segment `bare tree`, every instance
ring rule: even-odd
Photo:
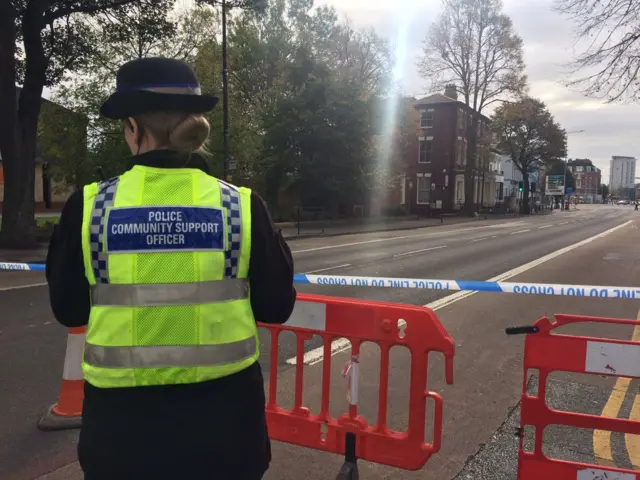
[[[348,21],[344,24],[336,25],[334,31],[329,40],[330,45],[327,53],[327,63],[335,68],[340,79],[350,84],[356,84],[364,88],[367,93],[380,92],[388,87],[392,66],[391,54],[388,43],[383,39],[372,29],[356,30]]]
[[[566,133],[555,120],[544,103],[536,98],[526,97],[515,103],[506,103],[497,108],[492,118],[492,132],[498,140],[496,147],[496,153],[508,156],[516,168],[521,172],[523,179],[523,204],[525,213],[529,213],[529,175],[544,165],[550,165],[566,156]]]
[[[579,86],[586,95],[606,100],[610,103],[625,98],[639,99],[637,76],[640,70],[640,3],[636,0],[555,0],[556,9],[572,18],[576,25],[577,42],[584,42],[585,47],[572,64],[573,73],[582,75],[569,82],[568,86]]]
[[[443,90],[445,85],[454,84],[462,94],[462,101],[480,115],[491,105],[519,95],[526,88],[526,78],[524,74],[523,41],[514,31],[511,19],[502,12],[502,0],[444,0],[444,10],[439,19],[432,25],[424,42],[423,53],[418,64],[421,75],[431,81],[432,90]],[[470,215],[475,209],[473,179],[478,155],[477,138],[479,115],[473,115],[472,123],[466,127],[467,157],[465,176],[465,209]]]

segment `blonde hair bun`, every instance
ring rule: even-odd
[[[177,151],[186,152],[194,152],[202,148],[209,137],[210,131],[210,125],[206,118],[201,114],[194,114],[186,117],[177,123],[169,133],[168,140],[169,146]]]

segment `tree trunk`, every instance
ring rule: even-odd
[[[471,125],[467,125],[466,131],[467,145],[467,155],[465,173],[465,213],[470,216],[473,216],[476,211],[476,207],[474,195],[474,191],[475,181],[474,176],[476,165],[477,139],[478,120],[476,115],[473,114]]]
[[[18,127],[17,105],[15,84],[16,72],[16,64],[14,54],[16,35],[14,20],[16,13],[9,1],[0,5],[0,113],[0,152],[2,156],[2,164],[4,176],[4,193],[2,205],[2,226],[0,230],[0,245],[11,246],[21,244],[23,240],[17,227],[22,222],[20,204],[23,191],[23,171],[20,160],[21,140]]]
[[[45,83],[48,61],[43,49],[41,37],[44,10],[46,2],[31,2],[23,16],[22,25],[26,57],[25,81],[18,101],[17,114],[14,107],[9,110],[8,121],[13,123],[13,131],[18,130],[8,142],[13,144],[8,148],[9,154],[3,162],[5,169],[5,200],[3,204],[3,220],[0,235],[0,245],[9,248],[33,248],[37,246],[36,234],[34,189],[35,185],[35,162],[38,120],[40,111],[42,91]],[[3,105],[9,102],[8,88],[3,84]],[[12,87],[15,80],[15,62],[13,72]],[[12,102],[15,106],[15,86]],[[13,47],[8,50],[13,54]],[[10,63],[3,58],[3,62]]]
[[[522,199],[523,211],[524,214],[529,214],[530,212],[529,191],[530,193],[529,175],[527,172],[523,172],[523,190],[522,195],[523,195]]]

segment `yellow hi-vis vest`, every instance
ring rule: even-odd
[[[97,387],[106,388],[196,383],[223,377],[244,370],[258,360],[259,354],[257,328],[249,301],[248,273],[251,243],[251,225],[250,190],[233,186],[195,169],[164,169],[136,166],[122,176],[85,186],[82,243],[86,276],[91,287],[91,308],[82,367],[86,381]]]

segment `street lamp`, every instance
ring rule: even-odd
[[[223,101],[223,177],[224,181],[232,181],[229,177],[229,172],[235,170],[235,165],[230,169],[229,123],[228,73],[227,31],[227,11],[233,8],[239,8],[250,9],[260,12],[265,12],[267,5],[267,0],[198,0],[199,2],[213,6],[219,5],[221,7],[222,27],[222,65]]]

